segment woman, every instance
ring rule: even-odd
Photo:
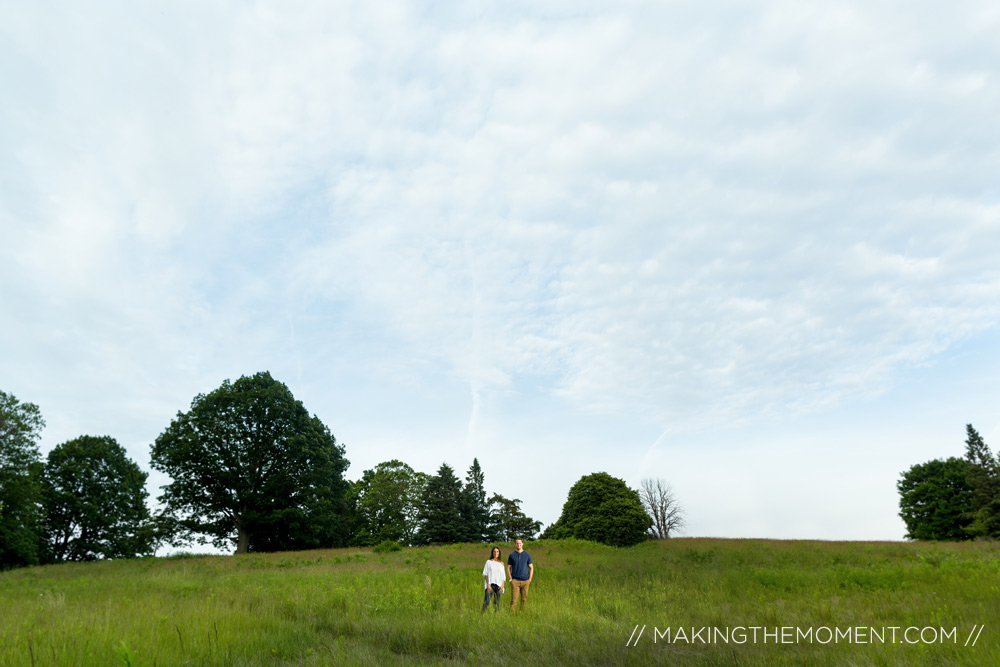
[[[494,612],[498,611],[500,597],[503,593],[506,576],[501,557],[501,550],[497,547],[493,547],[491,551],[490,558],[486,563],[483,572],[485,587],[485,595],[482,610],[485,613],[492,595],[494,606]]]

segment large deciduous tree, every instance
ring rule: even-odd
[[[56,446],[48,455],[41,478],[48,559],[56,561],[74,561],[130,557],[151,554],[153,550],[153,530],[145,501],[148,495],[145,489],[147,474],[127,456],[125,449],[111,437],[83,436]]]
[[[0,569],[39,563],[39,546],[41,526],[40,491],[39,476],[41,469],[40,456],[37,444],[44,422],[37,404],[19,402],[12,394],[0,391]]]
[[[350,535],[346,498],[348,484],[343,475],[349,465],[343,449],[320,419],[310,414],[285,385],[263,372],[231,382],[227,380],[213,392],[196,396],[187,412],[180,412],[152,446],[152,467],[167,474],[174,480],[164,487],[165,514],[190,535],[208,535],[219,548],[236,543],[236,553],[345,546]]]
[[[971,488],[968,480],[974,464],[966,460],[953,457],[946,460],[934,460],[913,466],[903,474],[897,484],[900,497],[900,515],[907,528],[906,538],[925,540],[962,540],[971,537],[966,529],[973,506]]]
[[[424,489],[428,483],[429,475],[415,471],[408,465],[398,460],[380,463],[373,469],[365,470],[360,480],[352,484],[351,493],[358,523],[354,535],[354,543],[363,546],[376,544],[387,540],[408,544],[414,544],[419,530],[418,516]]]
[[[631,546],[645,540],[651,521],[643,507],[639,494],[622,480],[603,472],[583,476],[570,490],[559,520],[545,531],[543,537],[563,538],[570,537],[595,541],[614,546]]]
[[[641,481],[639,492],[640,499],[647,513],[651,518],[650,535],[657,539],[665,539],[684,526],[685,522],[682,509],[670,485],[664,480],[659,478],[655,479],[646,478]]]

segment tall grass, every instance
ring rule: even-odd
[[[482,566],[488,555],[488,545],[411,548],[379,554],[363,549],[118,561],[27,568],[0,574],[0,665],[139,665],[520,664],[527,660],[574,664],[862,664],[1000,664],[999,548],[997,544],[869,543],[696,539],[673,539],[621,550],[581,541],[542,541],[527,545],[537,567],[525,614],[510,614],[506,595],[499,614],[482,613]],[[654,630],[741,627],[929,627],[958,629],[955,639],[931,644],[765,643],[665,642]],[[986,627],[974,645],[964,645],[974,625]],[[636,645],[625,645],[641,626],[648,626]]]

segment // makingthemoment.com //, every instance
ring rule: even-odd
[[[675,627],[669,626],[664,629],[653,627],[650,634],[646,634],[648,626],[636,624],[625,646],[637,646],[644,635],[654,643],[681,644],[744,644],[748,643],[795,644],[807,643],[822,644],[962,644],[966,646],[974,646],[985,626],[975,625],[968,634],[959,634],[958,628],[903,626],[850,626],[845,628],[824,626],[803,628],[791,626]]]

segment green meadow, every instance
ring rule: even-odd
[[[156,558],[35,567],[0,573],[0,665],[204,665],[613,664],[827,665],[1000,664],[1000,546],[996,543],[905,543],[739,540],[674,538],[622,550],[582,541],[537,541],[526,546],[537,566],[526,613],[510,614],[505,596],[500,613],[480,614],[486,544],[409,548],[385,554],[357,548],[292,553]],[[502,545],[505,560],[512,546]]]

